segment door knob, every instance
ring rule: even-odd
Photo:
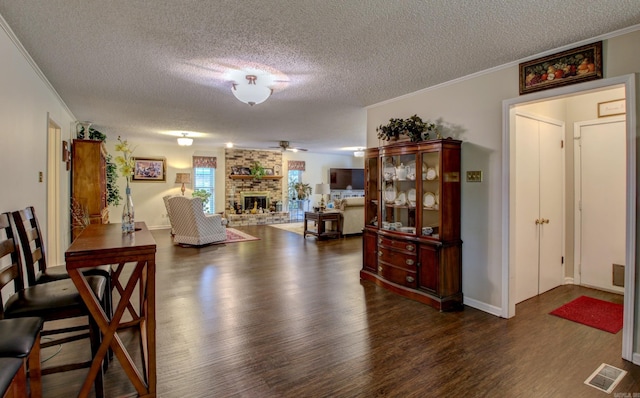
[[[536,225],[541,224],[541,220],[540,219],[536,219],[535,222]]]
[[[549,224],[549,219],[544,219],[544,217],[541,221],[542,224]]]

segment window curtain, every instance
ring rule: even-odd
[[[288,170],[294,170],[305,171],[305,161],[293,160],[289,160],[288,163]]]
[[[197,156],[193,156],[193,167],[196,168],[217,168],[217,158],[215,157]]]

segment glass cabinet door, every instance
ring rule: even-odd
[[[441,151],[435,151],[433,152],[423,152],[421,162],[421,180],[422,184],[421,195],[422,195],[421,202],[422,206],[421,211],[422,217],[420,235],[424,237],[431,237],[435,239],[439,239],[441,220],[440,195],[440,184],[441,180],[440,171],[440,161]]]
[[[378,210],[379,196],[378,183],[379,179],[378,152],[376,151],[366,157],[365,159],[365,195],[366,199],[365,208],[365,225],[374,226],[375,228],[378,224]]]
[[[381,176],[382,180],[381,187],[381,199],[383,203],[381,213],[382,218],[380,228],[387,230],[416,235],[416,207],[417,183],[416,156],[415,154],[404,154],[393,156],[383,156],[381,159]]]

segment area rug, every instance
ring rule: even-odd
[[[227,227],[226,230],[226,235],[227,237],[225,241],[215,242],[215,244],[221,244],[241,242],[245,241],[249,241],[260,240],[256,237],[243,232],[236,229]]]
[[[581,296],[551,312],[550,314],[595,328],[615,334],[621,330],[623,326],[623,305],[597,299],[585,296]]]
[[[268,226],[288,231],[293,232],[300,235],[303,235],[304,231],[304,223],[302,222],[298,222],[294,223],[271,224],[268,225]]]

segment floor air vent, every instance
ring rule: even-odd
[[[607,364],[603,363],[589,377],[584,383],[607,393],[611,393],[627,372]]]

